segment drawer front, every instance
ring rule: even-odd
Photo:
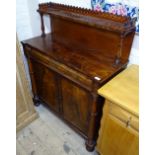
[[[139,121],[138,117],[135,116],[129,112],[114,104],[108,101],[109,103],[108,102],[109,106],[109,113],[118,119],[122,122],[123,122],[125,126],[129,128],[133,128],[135,130],[139,131]]]
[[[42,64],[56,72],[70,80],[78,84],[79,85],[80,85],[86,89],[90,91],[92,90],[92,80],[85,76],[79,72],[74,70],[67,66],[62,64],[57,61],[53,59],[48,56],[46,56],[39,52],[34,49],[31,49],[31,51],[28,45],[27,47],[26,45],[25,50],[29,50],[28,51],[29,56],[37,61]]]

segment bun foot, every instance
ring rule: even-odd
[[[34,105],[38,107],[41,103],[40,99],[36,96],[33,98]]]
[[[87,151],[92,152],[93,152],[96,144],[94,141],[89,142],[91,141],[86,141],[86,143],[85,143]]]

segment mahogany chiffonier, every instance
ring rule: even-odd
[[[101,111],[103,103],[103,99],[97,94],[97,90],[106,82],[125,68],[128,62],[128,57],[130,52],[135,30],[135,20],[128,17],[119,16],[107,13],[98,12],[90,10],[53,3],[44,3],[39,5],[38,11],[41,17],[41,23],[42,35],[22,42],[25,54],[27,58],[32,83],[33,95],[34,95],[33,100],[36,105],[42,102],[49,106],[52,111],[62,119],[76,131],[86,139],[86,147],[88,151],[93,151],[95,145],[99,127],[99,121],[101,117]],[[47,15],[50,17],[51,31],[49,34],[45,34],[44,21],[43,15]]]
[[[101,155],[139,155],[139,98],[138,75],[139,67],[136,65],[132,65],[114,78],[102,87],[100,88],[98,92],[101,96],[105,97],[105,102],[103,110],[103,114],[104,114],[101,120],[101,126],[99,132],[99,136],[97,144],[97,150],[100,154]]]

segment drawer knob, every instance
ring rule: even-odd
[[[126,123],[126,127],[129,127],[130,125],[131,117],[129,117],[128,121]]]

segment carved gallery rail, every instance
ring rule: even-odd
[[[36,105],[41,102],[43,102],[57,115],[65,121],[65,122],[86,139],[86,147],[88,151],[92,151],[96,143],[96,139],[98,134],[99,124],[103,103],[103,99],[97,95],[97,91],[100,87],[126,67],[135,31],[135,19],[131,19],[127,17],[118,16],[102,12],[97,12],[90,10],[62,5],[53,3],[45,3],[39,5],[38,11],[41,16],[41,22],[42,36],[36,37],[22,42],[25,54],[28,61],[30,74],[32,83],[33,95],[34,95],[33,100]],[[51,33],[45,35],[44,26],[43,15],[47,15],[49,15],[51,22]]]

